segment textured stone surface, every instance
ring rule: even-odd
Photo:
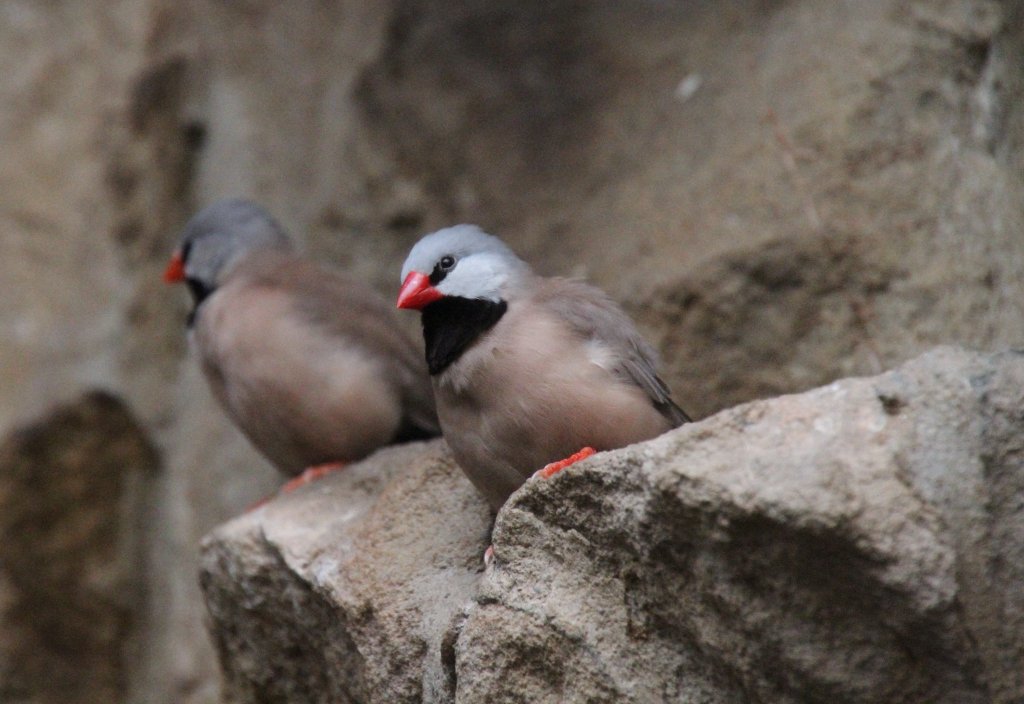
[[[92,392],[11,433],[0,445],[0,700],[6,704],[105,704],[125,698],[130,674],[142,659],[131,637],[144,613],[146,576],[142,529],[157,461],[154,446],[121,401],[105,393]]]
[[[805,393],[745,404],[639,445],[596,456],[546,481],[531,481],[499,513],[494,532],[495,564],[479,577],[477,566],[489,518],[481,502],[453,471],[441,444],[383,452],[362,466],[220,528],[205,544],[203,581],[233,701],[626,702],[884,702],[1009,704],[1024,698],[1024,549],[1024,354],[979,355],[941,347],[881,377],[843,380]]]
[[[494,537],[499,568],[490,574],[458,642],[459,701],[599,701],[648,701],[662,697],[696,701],[851,702],[1013,702],[1024,693],[1021,671],[1024,595],[1012,585],[1019,576],[1024,469],[1019,453],[1024,355],[979,358],[945,348],[878,378],[842,381],[808,393],[741,406],[637,448],[611,454],[595,466],[521,493],[500,516]],[[518,677],[521,634],[533,634],[538,662],[577,662],[589,676],[552,685],[546,677]]]
[[[545,272],[585,275],[628,305],[667,361],[667,377],[686,408],[699,417],[749,399],[810,388],[844,376],[876,373],[942,342],[995,350],[1024,343],[1024,185],[1024,53],[1022,0],[827,0],[680,2],[425,0],[245,0],[118,0],[107,2],[4,0],[0,13],[0,276],[0,433],[89,387],[112,388],[129,401],[165,455],[150,535],[153,611],[143,622],[146,665],[131,675],[131,701],[206,704],[216,699],[215,666],[205,637],[194,575],[199,536],[272,489],[278,480],[216,409],[183,344],[183,297],[157,280],[178,227],[193,209],[221,195],[247,195],[265,202],[317,255],[340,263],[392,296],[400,262],[411,242],[428,228],[472,220],[498,231]]]
[[[336,702],[451,700],[453,693],[441,636],[457,612],[474,594],[491,525],[490,509],[448,457],[441,441],[383,450],[359,464],[223,525],[203,541],[202,577],[214,637],[225,673],[225,696],[229,701]]]

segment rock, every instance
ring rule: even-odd
[[[337,702],[451,700],[450,662],[441,635],[475,591],[491,526],[490,509],[451,461],[442,441],[384,449],[365,461],[229,522],[203,540],[201,577],[215,641],[225,675],[225,695],[228,701]]]
[[[202,579],[232,701],[621,702],[874,702],[1011,704],[1024,695],[1024,474],[1024,352],[987,356],[941,347],[881,377],[843,380],[812,391],[738,406],[645,443],[599,455],[546,481],[529,481],[499,513],[493,534],[496,562],[480,577],[477,560],[486,541],[488,515],[481,501],[455,472],[442,443],[383,451],[365,463],[218,529],[205,543]]]
[[[52,411],[40,420],[17,429],[0,444],[0,700],[7,704],[107,704],[125,699],[129,675],[141,660],[134,638],[145,613],[146,578],[143,527],[157,461],[154,446],[122,401],[104,392],[94,392]]]

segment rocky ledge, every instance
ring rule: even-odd
[[[204,542],[201,578],[225,678],[226,700],[237,702],[751,702],[834,702],[1010,703],[1024,696],[1024,353],[982,355],[942,347],[879,377],[845,380],[805,393],[745,404],[639,445],[596,456],[547,481],[530,481],[499,513],[493,534],[496,561],[485,571],[481,564],[492,516],[450,459],[443,442],[388,449],[350,469],[217,528]]]

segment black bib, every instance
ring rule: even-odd
[[[470,299],[459,297],[445,297],[426,306],[422,312],[422,322],[424,334],[426,358],[430,375],[435,375],[441,372],[457,359],[479,336],[494,326],[507,310],[507,303],[503,301],[495,302],[483,299]]]

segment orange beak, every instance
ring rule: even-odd
[[[180,250],[174,252],[164,272],[163,277],[164,282],[169,284],[181,282],[185,280],[184,262]]]
[[[431,285],[428,277],[421,273],[413,271],[408,274],[400,289],[396,305],[400,309],[409,309],[420,310],[431,303],[445,296]]]

